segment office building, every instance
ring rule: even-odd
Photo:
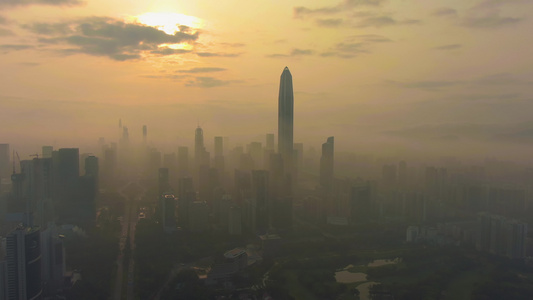
[[[24,227],[19,227],[6,236],[6,289],[7,299],[17,300],[22,299],[26,300],[41,299],[43,290],[42,287],[40,231],[36,228]]]

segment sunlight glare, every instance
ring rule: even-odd
[[[163,31],[168,34],[173,34],[179,31],[178,26],[183,25],[193,28],[201,28],[203,25],[203,21],[200,19],[195,17],[177,13],[162,12],[158,13],[152,12],[148,12],[150,13],[145,13],[136,17],[137,21],[143,24],[150,26],[155,27]]]

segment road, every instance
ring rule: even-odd
[[[126,300],[134,300],[134,280],[135,276],[134,269],[134,260],[133,255],[135,247],[135,231],[138,220],[138,201],[143,194],[144,196],[144,188],[138,184],[139,180],[129,182],[119,189],[119,194],[126,199],[125,214],[121,221],[122,228],[119,243],[120,252],[117,258],[117,277],[115,283],[114,295],[113,299],[117,300],[121,300],[123,292],[124,264],[124,251],[126,247],[126,242],[129,240],[131,250],[128,265],[128,269],[126,291]],[[137,193],[138,196],[130,196],[125,190],[135,184],[137,188],[141,188],[142,192]]]

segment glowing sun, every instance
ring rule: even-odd
[[[163,31],[168,34],[173,34],[180,30],[179,27],[181,25],[197,29],[203,27],[203,21],[200,19],[195,17],[177,13],[162,12],[158,13],[154,12],[149,12],[138,16],[134,18],[139,22],[145,25],[157,28]]]

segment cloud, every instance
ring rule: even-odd
[[[503,17],[499,16],[499,13],[493,13],[479,17],[473,16],[465,17],[460,23],[460,25],[467,27],[473,28],[490,29],[498,28],[506,26],[515,24],[520,22],[524,19],[520,18],[510,17]]]
[[[376,28],[388,26],[401,25],[409,25],[418,24],[422,22],[419,20],[412,19],[402,20],[400,21],[393,18],[389,16],[372,16],[374,17],[369,17],[365,18],[357,23],[356,23],[355,27],[363,28],[368,27],[376,27]]]
[[[336,19],[317,19],[316,22],[318,26],[325,27],[338,27],[344,23],[343,19],[338,18]]]
[[[160,47],[156,50],[155,50],[150,51],[150,53],[158,55],[168,55],[181,54],[188,53],[192,52],[192,50],[182,49],[174,49],[167,47]]]
[[[50,45],[57,45],[54,49],[64,54],[70,54],[81,53],[96,56],[105,56],[115,60],[122,61],[142,58],[142,53],[149,53],[157,55],[169,55],[186,53],[191,51],[180,49],[172,49],[168,47],[160,47],[164,44],[188,43],[192,46],[200,34],[185,26],[180,26],[180,30],[173,34],[168,34],[156,28],[136,23],[127,23],[117,19],[97,17],[75,20],[70,22],[25,24],[20,27],[34,33],[39,37],[38,41]],[[57,46],[68,47],[57,49]]]
[[[390,39],[380,35],[374,34],[365,34],[361,35],[355,35],[350,37],[349,39],[352,40],[361,40],[368,43],[376,43],[393,42]]]
[[[241,55],[243,53],[229,53],[211,52],[196,52],[197,55],[201,57],[237,57]]]
[[[11,30],[3,28],[0,27],[0,37],[3,36],[14,36],[15,34]]]
[[[497,86],[513,86],[522,85],[529,86],[533,83],[531,81],[522,79],[508,73],[497,73],[499,74],[494,74],[466,80],[434,80],[420,81],[402,82],[391,80],[386,80],[385,84],[398,86],[399,87],[410,89],[420,89],[432,91],[437,91],[446,88],[460,86],[478,87],[482,86],[487,88]],[[492,97],[484,95],[485,100]],[[496,94],[496,96],[501,97],[501,94]],[[508,93],[503,95],[509,95]]]
[[[293,14],[295,18],[302,18],[306,16],[313,15],[329,15],[334,14],[348,10],[358,7],[365,6],[380,6],[386,0],[346,0],[334,6],[329,6],[313,9],[302,6],[293,8]]]
[[[75,32],[73,28],[71,28],[74,24],[66,23],[45,23],[35,22],[37,23],[25,24],[21,24],[21,28],[25,29],[37,34],[42,35],[54,36],[61,35],[65,35],[70,34]]]
[[[273,58],[289,57],[304,56],[313,55],[314,53],[314,51],[310,49],[303,49],[293,48],[289,54],[278,54],[280,53],[274,54],[266,55],[266,57]]]
[[[355,57],[360,54],[369,53],[369,51],[366,47],[366,44],[362,42],[343,42],[337,44],[332,48],[327,51],[320,54],[320,56],[325,57],[331,57],[333,56],[343,58],[351,58]]]
[[[210,88],[228,85],[235,82],[239,82],[240,81],[222,80],[211,77],[197,77],[193,80],[189,81],[184,86],[193,87]]]
[[[38,5],[61,6],[75,6],[84,4],[86,2],[79,0],[2,0],[0,3],[0,9],[3,8],[18,7],[23,6]]]
[[[438,90],[442,88],[450,87],[460,85],[465,83],[461,81],[422,81],[404,82],[400,82],[391,80],[387,80],[386,83],[394,85],[405,88],[414,89],[434,90]]]
[[[196,67],[198,68],[194,68],[186,70],[179,70],[176,72],[181,73],[201,73],[218,72],[227,70],[225,68],[209,67]]]
[[[21,44],[2,44],[4,45],[0,45],[0,50],[4,50],[4,53],[8,52],[13,51],[25,50],[34,48],[34,46]]]
[[[8,19],[5,17],[1,15],[0,16],[0,24],[6,24],[8,23]]]
[[[220,45],[224,46],[237,48],[244,47],[247,45],[243,43],[220,43]]]
[[[450,45],[446,45],[435,47],[432,49],[439,50],[454,50],[462,48],[462,45],[460,44],[448,44]]]
[[[431,14],[434,16],[444,17],[457,16],[457,10],[450,8],[442,7],[444,8],[439,8],[434,10]]]

